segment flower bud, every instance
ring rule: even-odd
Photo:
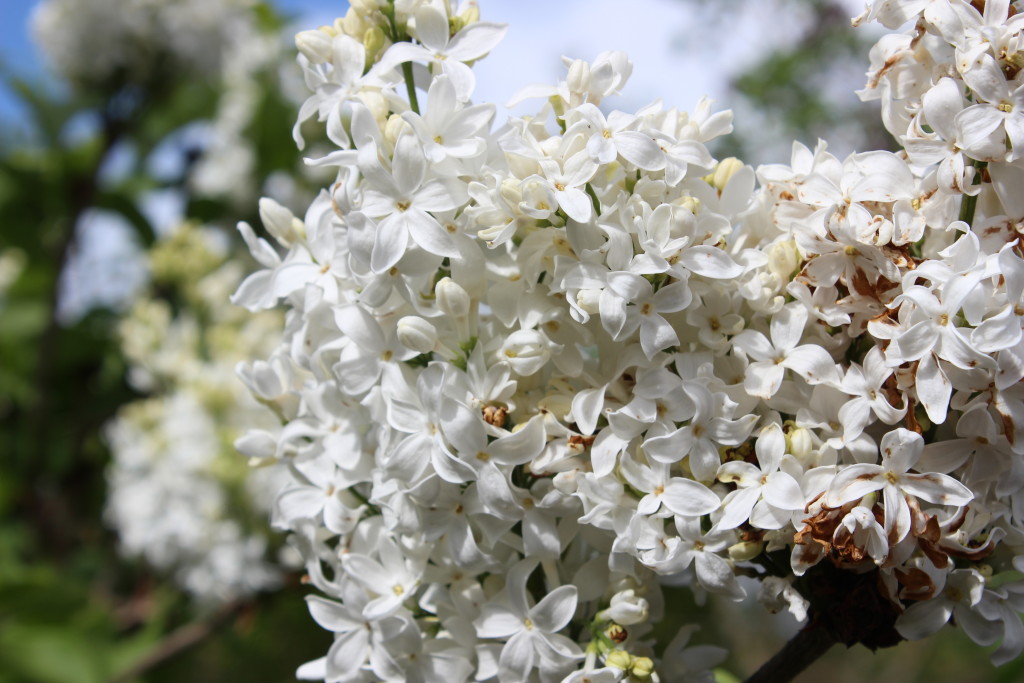
[[[366,31],[375,24],[367,19],[366,14],[358,12],[351,6],[344,17],[336,21],[339,31],[348,36],[358,39],[365,34]]]
[[[690,196],[684,196],[674,201],[674,204],[688,210],[695,215],[700,211],[702,203],[699,198]]]
[[[363,15],[370,15],[379,8],[382,4],[381,0],[350,0],[349,4],[351,9]]]
[[[627,671],[632,667],[633,661],[633,656],[629,653],[623,650],[613,650],[607,657],[605,661],[606,665]]]
[[[631,672],[634,677],[639,678],[649,678],[654,671],[654,663],[649,657],[635,657],[633,661]]]
[[[801,427],[794,427],[786,432],[786,449],[800,461],[805,462],[809,459],[815,450],[813,438],[811,432],[805,428]]]
[[[297,241],[302,239],[305,231],[303,222],[294,216],[291,211],[271,198],[264,197],[259,200],[259,211],[262,223],[266,229],[282,246],[289,247]]]
[[[749,561],[760,555],[764,547],[764,543],[751,541],[741,541],[729,547],[728,552],[730,559],[737,561]]]
[[[410,125],[398,114],[392,114],[387,120],[384,127],[384,136],[391,146],[395,146],[399,137]]]
[[[366,52],[366,59],[367,63],[371,63],[375,61],[379,52],[386,42],[386,37],[382,29],[378,26],[374,26],[367,29],[363,35],[363,46]]]
[[[799,265],[800,260],[795,241],[790,240],[781,242],[773,244],[768,250],[768,264],[769,270],[784,282],[788,282],[790,277]]]
[[[397,324],[397,335],[401,343],[407,348],[420,353],[429,353],[437,346],[438,336],[436,328],[428,321],[418,316],[407,316],[400,319]]]
[[[566,84],[569,91],[573,93],[584,93],[590,91],[591,81],[591,76],[590,65],[583,60],[575,59],[568,68],[568,73],[566,79]]]
[[[435,284],[435,293],[439,307],[444,313],[457,319],[464,319],[468,317],[471,305],[471,299],[465,289],[449,277],[444,277]]]
[[[734,157],[730,157],[721,161],[716,167],[714,172],[711,177],[710,183],[721,192],[725,187],[730,179],[744,166],[743,162]]]
[[[295,42],[297,49],[313,64],[322,64],[330,61],[333,49],[333,37],[328,33],[329,27],[323,27],[319,29],[302,31],[296,35]]]
[[[557,473],[552,479],[552,483],[555,489],[568,496],[572,496],[577,492],[579,483],[579,471],[574,469]]]
[[[384,128],[389,111],[389,105],[383,96],[378,92],[364,90],[360,95],[360,99],[369,110],[373,116],[379,128]]]
[[[593,289],[581,289],[576,294],[576,302],[578,307],[585,312],[592,315],[598,313],[600,309],[600,304],[601,290]]]
[[[514,332],[507,337],[499,352],[499,357],[509,363],[513,371],[522,376],[528,376],[537,372],[548,363],[551,357],[551,344],[543,334],[536,330],[521,330]]]
[[[636,595],[635,590],[629,589],[617,593],[611,598],[610,606],[605,612],[608,617],[617,623],[626,626],[632,625],[646,621],[649,615],[649,605],[645,599]]]
[[[480,11],[477,2],[470,2],[462,12],[457,15],[457,19],[461,27],[464,27],[477,22],[480,20]]]

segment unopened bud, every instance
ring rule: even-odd
[[[266,229],[282,246],[289,247],[297,241],[302,240],[305,230],[303,222],[294,216],[291,211],[271,198],[264,197],[259,200],[259,211],[262,223]]]
[[[456,16],[462,27],[464,27],[477,22],[480,20],[480,11],[476,2],[470,2],[462,12]]]
[[[399,114],[393,114],[388,118],[384,128],[384,136],[393,147],[396,144],[399,137],[409,125]]]
[[[511,206],[519,204],[522,199],[523,193],[521,187],[521,182],[512,178],[504,178],[498,188],[501,198]]]
[[[793,273],[798,267],[800,259],[795,241],[791,240],[774,243],[768,250],[768,267],[771,272],[785,282],[788,281]]]
[[[711,176],[710,182],[714,187],[720,191],[724,189],[730,179],[744,166],[743,162],[734,157],[730,157],[721,161],[716,167],[714,172]]]
[[[577,292],[575,299],[578,307],[585,312],[592,315],[598,313],[600,309],[600,304],[601,290],[591,289],[582,289]]]
[[[569,470],[557,473],[552,479],[552,483],[555,489],[568,496],[574,495],[578,491],[579,473],[577,470]]]
[[[631,672],[634,677],[643,679],[651,676],[654,671],[654,663],[649,657],[635,657],[633,661]]]
[[[675,204],[690,211],[691,213],[696,215],[700,211],[702,203],[699,198],[690,196],[684,196],[674,201]]]
[[[439,308],[446,314],[457,319],[464,319],[468,317],[471,305],[471,298],[464,288],[449,277],[444,277],[435,284],[435,292]]]
[[[407,316],[400,319],[397,324],[397,335],[400,341],[406,348],[421,353],[429,353],[437,346],[438,336],[436,329],[430,322],[418,316]]]
[[[372,13],[381,6],[380,0],[350,0],[349,4],[351,9],[361,14],[368,15]]]
[[[623,650],[615,650],[607,656],[605,661],[606,665],[620,669],[624,671],[629,671],[633,663],[633,656],[629,653]]]
[[[366,90],[360,94],[360,99],[373,116],[379,128],[384,128],[389,111],[389,105],[383,96],[378,92]]]
[[[354,7],[350,7],[344,17],[336,21],[340,32],[357,39],[365,34],[366,31],[375,24],[367,19],[367,13],[357,11]]]
[[[575,93],[584,93],[589,91],[591,84],[591,75],[590,66],[587,62],[577,59],[572,62],[568,69],[568,73],[566,79],[566,84],[569,91]]]
[[[374,26],[367,29],[363,35],[363,46],[366,52],[366,57],[367,63],[371,63],[376,60],[377,55],[385,43],[386,37],[380,26]]]
[[[512,371],[521,376],[529,376],[539,371],[550,360],[552,353],[551,344],[543,334],[535,330],[527,330],[519,329],[507,337],[499,352],[499,357],[510,364]]]
[[[749,561],[760,555],[764,547],[764,543],[751,541],[741,541],[729,547],[728,552],[730,559],[737,561]]]
[[[319,29],[302,31],[296,35],[295,42],[297,49],[313,64],[322,64],[330,61],[333,49],[333,37],[328,32],[329,27],[323,27]]]
[[[639,597],[632,588],[617,593],[611,598],[610,606],[605,612],[613,621],[623,625],[632,625],[646,621],[649,615],[649,605],[645,598]]]

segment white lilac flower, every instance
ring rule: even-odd
[[[1024,649],[1018,616],[1023,591],[1013,577],[988,580],[978,563],[1012,566],[1024,537],[1024,417],[1020,224],[1024,206],[1015,194],[1024,172],[1015,140],[1024,22],[1001,1],[983,8],[946,0],[888,0],[871,4],[861,19],[911,27],[880,39],[862,98],[882,100],[883,120],[905,151],[864,151],[838,160],[822,141],[813,150],[794,144],[791,163],[753,169],[736,159],[713,160],[705,145],[731,129],[731,115],[702,100],[691,115],[659,103],[631,112],[614,111],[607,98],[622,87],[633,68],[622,53],[602,53],[592,62],[569,59],[561,82],[524,89],[520,98],[543,97],[532,113],[493,130],[493,105],[472,103],[471,63],[495,47],[505,28],[479,21],[477,4],[361,1],[323,35],[300,34],[301,63],[313,94],[299,118],[319,112],[334,146],[310,162],[338,174],[301,219],[267,205],[262,219],[284,253],[240,227],[261,269],[245,280],[234,298],[253,311],[282,303],[289,315],[268,359],[241,366],[244,383],[286,424],[259,424],[238,443],[245,454],[273,469],[281,487],[273,522],[290,531],[319,597],[310,600],[315,619],[337,636],[326,657],[300,668],[301,676],[333,680],[569,681],[638,679],[710,681],[715,652],[688,647],[689,625],[667,649],[646,637],[664,607],[659,581],[733,599],[742,598],[741,573],[761,582],[761,602],[819,622],[812,581],[794,580],[832,567],[867,577],[910,637],[939,629],[952,614],[979,644],[1002,643],[994,658],[1002,662]]]
[[[882,456],[881,464],[855,464],[844,469],[834,479],[826,496],[826,504],[832,507],[839,507],[848,502],[858,500],[875,491],[882,490],[885,507],[885,531],[897,541],[901,540],[910,532],[911,514],[906,497],[911,496],[937,504],[962,506],[968,504],[974,497],[970,489],[949,476],[936,473],[911,473],[923,450],[924,442],[920,435],[900,428],[884,435],[880,445]]]

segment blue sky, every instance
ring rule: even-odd
[[[604,50],[625,50],[634,64],[633,73],[621,96],[608,101],[607,106],[631,112],[661,97],[667,105],[690,111],[704,94],[717,101],[716,109],[729,108],[728,76],[759,60],[766,47],[786,42],[794,34],[792,16],[780,24],[777,0],[762,0],[743,4],[745,10],[719,22],[709,21],[710,15],[721,11],[724,4],[675,0],[532,0],[480,0],[482,19],[510,25],[505,39],[489,56],[473,67],[478,83],[472,99],[504,105],[523,87],[535,83],[554,84],[565,74],[561,56],[591,60]],[[0,59],[17,74],[33,79],[47,76],[39,53],[28,36],[27,21],[38,0],[0,0]],[[95,280],[89,272],[110,272],[110,263],[131,261],[118,255],[115,247],[124,247],[130,241],[102,230],[112,226],[96,220],[72,261],[70,279],[80,282]],[[346,0],[272,0],[282,11],[295,16],[294,31],[329,23],[348,9]],[[22,114],[9,92],[0,87],[0,125],[13,124],[8,130],[18,130]],[[537,106],[531,102],[516,108],[515,113],[523,113]],[[90,305],[85,293],[79,307]],[[854,6],[863,0],[846,0]],[[95,2],[116,2],[120,0],[91,0]]]
[[[46,70],[39,51],[28,36],[28,20],[34,6],[39,4],[39,0],[0,0],[0,62],[15,73],[33,80],[46,77]],[[349,4],[344,0],[276,0],[274,4],[284,11],[297,17],[297,23],[304,25],[310,22],[327,21],[330,16],[344,14]],[[0,122],[19,118],[22,114],[15,98],[5,89],[0,88]],[[93,0],[99,2],[113,0]]]

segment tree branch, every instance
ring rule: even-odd
[[[746,681],[746,683],[786,683],[792,680],[831,648],[837,641],[828,631],[813,620],[800,631],[777,653]]]
[[[211,635],[231,622],[250,604],[246,601],[239,600],[225,604],[208,616],[184,625],[169,634],[148,653],[128,668],[110,679],[110,683],[126,683],[140,676],[164,662],[201,643]]]

